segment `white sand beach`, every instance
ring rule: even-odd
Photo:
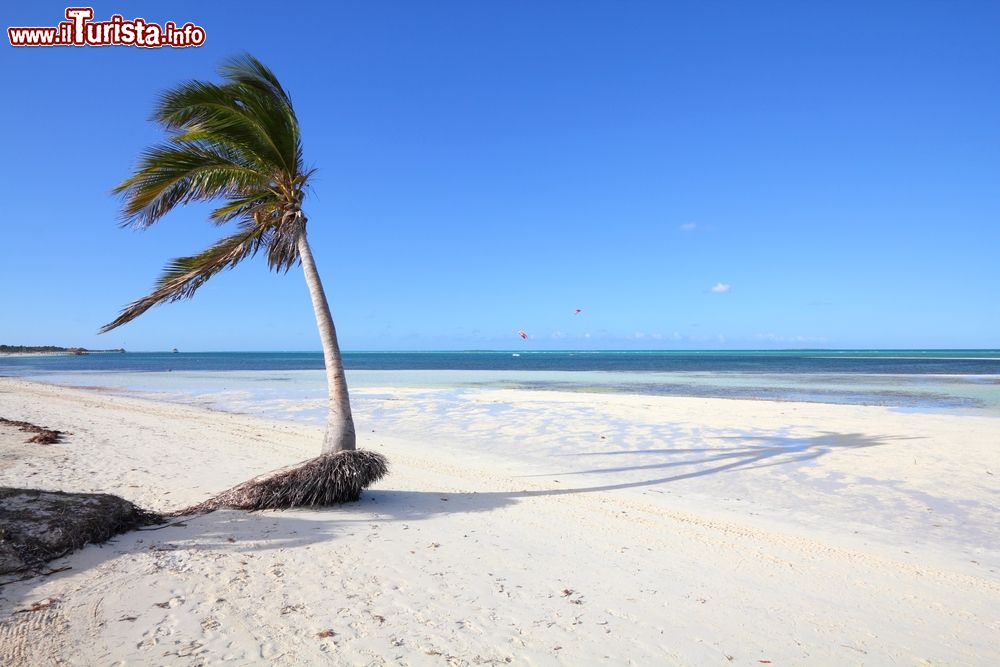
[[[909,412],[878,407],[486,389],[466,392],[453,404],[421,391],[360,391],[356,405],[360,444],[388,455],[392,473],[355,504],[323,510],[252,513],[223,511],[184,520],[183,525],[133,532],[49,563],[65,571],[0,587],[0,664],[231,664],[460,665],[490,664],[783,665],[1000,665],[1000,418]],[[0,416],[70,432],[60,445],[26,445],[14,430],[0,432],[0,485],[115,493],[153,510],[172,510],[196,502],[256,474],[316,455],[322,431],[316,426],[2,377],[0,384]]]

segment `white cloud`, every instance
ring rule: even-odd
[[[722,282],[718,282],[708,290],[712,293],[719,294],[727,293],[732,289],[730,284]]]
[[[683,232],[692,232],[697,228],[697,224],[692,222],[687,223],[679,225],[679,230]]]
[[[771,333],[758,333],[753,337],[758,340],[781,343],[819,343],[826,342],[828,339],[824,337],[796,335],[782,335]]]

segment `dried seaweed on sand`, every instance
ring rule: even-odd
[[[0,424],[6,424],[15,427],[24,432],[35,434],[25,442],[31,443],[44,444],[53,444],[61,442],[62,436],[67,434],[64,432],[35,425],[28,422],[10,420],[0,416]]]

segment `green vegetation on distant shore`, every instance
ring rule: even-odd
[[[125,353],[124,348],[101,350],[91,350],[79,347],[40,346],[0,345],[0,354],[7,353],[59,353],[80,354],[100,352],[110,352]]]
[[[68,351],[68,348],[53,346],[28,346],[6,345],[0,345],[0,353],[11,353],[54,352],[63,352]]]

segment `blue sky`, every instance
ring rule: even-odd
[[[118,13],[159,23],[192,21],[208,31],[205,46],[190,49],[0,47],[0,76],[9,95],[0,109],[5,132],[0,310],[0,343],[187,350],[308,350],[320,347],[302,274],[269,275],[261,258],[214,279],[189,302],[161,306],[104,337],[96,330],[149,288],[167,259],[197,251],[221,233],[206,222],[204,205],[178,210],[146,233],[120,230],[111,188],[127,174],[140,150],[163,136],[147,118],[158,91],[191,78],[214,78],[218,62],[245,49],[273,68],[291,92],[304,132],[307,161],[320,168],[307,207],[310,235],[344,349],[590,349],[860,347],[999,347],[1000,149],[1000,4],[983,2],[374,2],[284,3],[162,2],[95,3],[96,19]],[[66,5],[40,1],[4,10],[5,25],[56,25]]]

